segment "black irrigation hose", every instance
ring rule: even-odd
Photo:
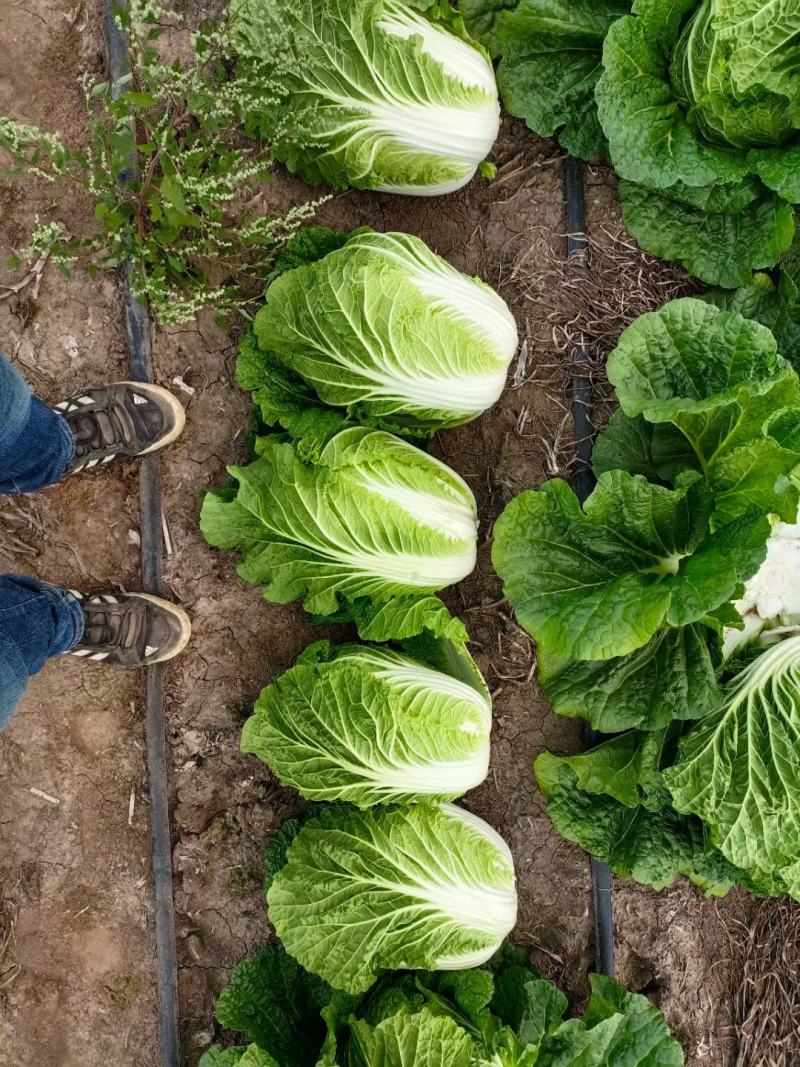
[[[572,397],[571,405],[578,460],[574,481],[576,493],[582,504],[594,488],[594,478],[590,464],[594,433],[591,420],[593,393],[591,377],[587,366],[584,374],[582,365],[588,365],[588,356],[581,346],[573,351]],[[564,189],[566,205],[566,218],[568,258],[574,271],[581,272],[588,269],[583,162],[567,156],[564,167]],[[592,858],[591,864],[597,970],[604,975],[614,975],[614,945],[611,874],[607,865]],[[602,738],[587,724],[585,731],[585,742],[589,748]]]
[[[168,792],[167,752],[161,666],[148,667],[146,691],[146,730],[157,963],[157,993],[160,1058],[162,1067],[181,1067],[179,1027],[176,942],[174,920],[172,854]],[[160,596],[163,555],[161,460],[155,454],[142,459],[139,480],[142,582],[144,591]],[[121,272],[129,356],[129,373],[132,380],[147,382],[152,380],[152,352],[149,314],[146,305],[135,297],[131,283],[132,268],[128,263]],[[123,8],[128,0],[104,0],[110,82],[115,86],[130,70],[128,46],[115,18],[115,9]]]

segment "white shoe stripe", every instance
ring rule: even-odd
[[[139,406],[147,404],[148,402],[147,398],[135,393],[134,392],[133,397],[134,404]]]
[[[80,409],[79,405],[74,403],[70,403],[67,408],[67,411],[71,412],[80,410]]]
[[[157,650],[157,648],[152,646],[147,646],[145,654],[146,658],[154,654]]]
[[[71,654],[77,657],[85,657],[91,654],[91,649],[80,649],[72,652]]]
[[[100,661],[106,659],[111,654],[108,652],[99,652],[94,654],[90,658],[94,661]]]
[[[117,454],[113,453],[105,457],[102,461],[105,464],[110,462],[115,459]]]
[[[77,398],[78,402],[84,405],[89,405],[95,403],[91,396],[84,395]]]
[[[92,459],[86,464],[87,468],[92,468],[96,466],[101,461],[98,459]]]
[[[114,596],[110,595],[103,595],[103,599],[106,603],[113,604],[117,604],[119,603],[118,599]]]
[[[68,401],[63,401],[55,405],[55,410],[61,411],[65,410],[68,406]]]

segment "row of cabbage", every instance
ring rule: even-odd
[[[506,844],[487,824],[451,802],[482,782],[488,772],[492,706],[484,680],[466,648],[467,632],[434,593],[468,576],[476,564],[478,522],[475,499],[464,479],[417,445],[436,429],[473,419],[498,398],[518,342],[514,320],[503,300],[482,281],[461,274],[412,236],[361,231],[348,236],[321,229],[305,230],[289,247],[286,270],[269,286],[264,307],[240,345],[239,380],[253,392],[264,430],[255,440],[256,462],[230,470],[234,485],[205,497],[201,527],[210,544],[241,551],[240,574],[278,604],[301,598],[316,617],[352,621],[366,644],[314,644],[262,694],[243,732],[242,748],[262,758],[281,781],[321,805],[305,820],[268,889],[269,917],[285,948],[305,968],[348,994],[363,994],[385,968],[460,969],[486,962],[514,926],[517,906],[513,862]]]
[[[622,874],[660,889],[684,874],[710,894],[723,895],[736,883],[759,895],[800,894],[800,528],[797,524],[800,489],[800,379],[767,326],[707,301],[685,298],[643,316],[626,330],[608,360],[608,374],[620,405],[593,448],[597,486],[582,507],[567,484],[556,479],[513,500],[495,525],[493,559],[520,622],[536,639],[540,680],[557,713],[582,717],[612,737],[588,753],[563,758],[545,752],[536,762],[536,773],[556,828]],[[800,348],[784,350],[796,362]]]
[[[261,422],[252,465],[230,469],[234,484],[205,497],[201,526],[211,544],[241,551],[239,573],[281,604],[300,597],[315,617],[354,623],[361,643],[316,642],[261,694],[242,734],[242,745],[311,803],[302,816],[283,824],[267,850],[268,915],[283,944],[266,948],[237,966],[216,1007],[220,1024],[246,1035],[250,1045],[209,1049],[202,1067],[409,1067],[600,1064],[682,1067],[684,1054],[655,1006],[608,978],[593,976],[593,993],[584,1017],[565,1020],[566,998],[531,968],[526,954],[502,943],[517,919],[514,861],[506,844],[489,825],[452,801],[483,781],[488,771],[492,712],[488,688],[467,649],[468,634],[434,593],[469,574],[475,564],[478,524],[474,497],[461,477],[417,446],[436,429],[471,420],[498,398],[517,343],[514,321],[502,299],[481,281],[460,274],[413,236],[360,231],[348,236],[316,227],[294,239],[251,330],[240,342],[239,381],[253,392]]]

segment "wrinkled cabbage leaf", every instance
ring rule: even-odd
[[[749,513],[713,533],[709,524],[715,501],[702,478],[687,472],[673,491],[618,470],[603,474],[582,509],[570,486],[555,478],[537,491],[524,492],[509,503],[494,527],[493,563],[521,625],[551,653],[577,660],[605,660],[625,655],[647,644],[663,626],[683,626],[698,621],[729,600],[764,559],[769,528],[768,517]]]
[[[795,469],[800,463],[800,380],[778,351],[773,333],[759,323],[691,297],[670,302],[654,312],[643,315],[624,331],[606,366],[623,412],[630,417],[642,416],[650,423],[672,425],[686,438],[715,497],[715,524],[722,524],[745,514],[750,508],[778,514],[788,522],[796,519],[799,495]]]
[[[665,775],[676,809],[702,818],[714,843],[736,866],[780,877],[794,897],[800,897],[800,637],[793,636],[769,648],[730,682],[723,706],[696,727],[682,740],[678,762]]]

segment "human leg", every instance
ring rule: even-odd
[[[71,649],[81,639],[84,629],[84,614],[78,599],[68,591],[19,575],[0,575],[0,730],[4,727],[23,694],[29,678],[40,670],[48,658]]]
[[[187,614],[178,606],[145,594],[104,593],[89,597],[18,575],[0,575],[0,730],[5,725],[22,697],[30,677],[37,673],[49,658],[64,653],[92,662],[123,666],[148,666],[171,659],[184,649],[190,637],[190,624]]]
[[[0,353],[0,493],[23,493],[37,490],[60,481],[72,462],[76,448],[74,436],[65,418],[48,407],[32,394],[29,387],[16,367]]]
[[[0,494],[32,492],[58,482],[65,474],[104,465],[116,459],[140,456],[164,447],[180,436],[185,424],[185,413],[179,402],[165,389],[146,383],[122,382],[88,389],[49,408],[34,396],[17,369],[0,354]]]

